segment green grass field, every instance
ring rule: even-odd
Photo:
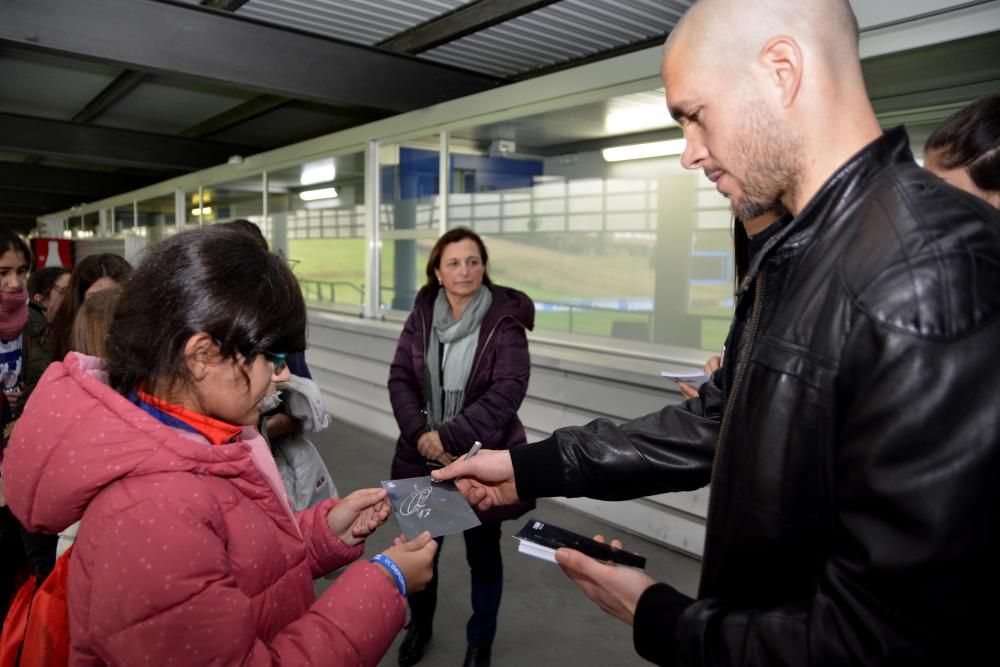
[[[625,256],[598,257],[583,255],[577,256],[494,237],[486,239],[491,253],[492,277],[497,283],[518,288],[540,302],[568,302],[576,299],[617,298],[625,290],[631,298],[653,297],[655,274],[644,262]],[[333,287],[337,305],[361,305],[363,296],[365,243],[360,237],[339,239],[289,239],[289,257],[295,264],[294,272],[300,279],[338,283]],[[649,322],[648,314],[623,311],[591,311],[576,309],[572,316],[572,332],[609,337],[614,321]],[[697,314],[707,316],[702,321],[702,349],[714,351],[721,349],[728,327],[728,321],[715,318],[728,316],[727,309],[720,307],[699,307]],[[570,313],[539,311],[536,315],[536,328],[557,331],[570,331]],[[394,242],[384,242],[381,256],[383,285],[392,285],[395,248]],[[422,272],[432,241],[417,241],[417,285],[423,284]],[[315,286],[304,285],[304,290],[310,301],[315,303]],[[713,294],[693,294],[704,301],[715,298]],[[383,293],[383,300],[387,300],[391,294]],[[328,291],[324,291],[324,299],[329,300]]]

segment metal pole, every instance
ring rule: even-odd
[[[448,229],[448,216],[449,196],[450,164],[449,131],[442,131],[439,136],[440,143],[439,150],[439,197],[438,201],[439,209],[439,227],[438,232],[439,236],[444,235]]]
[[[271,235],[271,227],[270,222],[268,219],[268,201],[269,197],[268,195],[269,183],[268,172],[264,171],[262,174],[262,214],[261,219],[268,227],[268,235]]]
[[[377,317],[380,311],[380,248],[379,219],[380,197],[380,169],[379,158],[380,146],[378,140],[370,140],[365,153],[365,238],[366,242],[364,316],[369,317]]]
[[[176,188],[174,194],[175,216],[175,226],[177,231],[181,231],[185,227],[187,220],[186,197],[185,191],[181,188]]]

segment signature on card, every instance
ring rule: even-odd
[[[400,505],[399,513],[403,516],[409,516],[415,514],[422,519],[431,515],[431,508],[426,507],[427,502],[433,489],[428,488],[418,488],[405,499]]]

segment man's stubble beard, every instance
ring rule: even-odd
[[[745,173],[739,198],[731,203],[735,214],[742,220],[757,218],[764,213],[777,208],[792,210],[797,192],[802,168],[801,141],[787,128],[782,128],[778,120],[759,102],[748,104],[744,123],[739,133],[733,153],[741,163]]]

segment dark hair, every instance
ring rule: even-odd
[[[45,267],[36,270],[29,276],[27,284],[29,298],[33,298],[37,295],[41,295],[46,299],[48,299],[54,286],[59,278],[64,275],[71,272],[63,267]]]
[[[748,272],[750,259],[749,236],[743,223],[739,217],[734,217],[733,222],[734,259],[736,280],[737,289],[742,283]]]
[[[122,292],[120,286],[95,293],[81,305],[73,324],[70,343],[71,350],[92,356],[107,357],[107,340],[116,307]]]
[[[439,285],[435,270],[440,268],[441,257],[447,245],[469,239],[473,240],[477,244],[484,268],[483,283],[489,286],[493,285],[488,274],[488,255],[486,247],[480,236],[470,229],[465,227],[458,227],[448,231],[438,239],[431,251],[426,268],[427,281],[426,286],[433,289]]]
[[[22,255],[26,263],[30,266],[32,259],[32,255],[28,245],[20,236],[8,228],[4,227],[0,227],[0,255],[12,250]]]
[[[191,336],[202,332],[217,341],[223,356],[232,360],[242,356],[249,364],[263,351],[291,353],[305,350],[306,309],[298,283],[284,260],[266,250],[246,232],[226,225],[215,225],[179,233],[153,247],[123,290],[108,341],[108,368],[112,387],[126,395],[142,385],[149,389],[189,382],[184,348]]]
[[[70,349],[70,338],[74,319],[85,298],[86,291],[102,277],[110,278],[120,285],[125,284],[132,272],[132,266],[122,257],[114,254],[107,253],[87,256],[77,263],[73,269],[65,300],[55,315],[46,332],[47,337],[51,343],[53,352],[53,360],[61,360]]]
[[[227,226],[243,231],[253,237],[265,250],[269,249],[268,242],[262,231],[258,225],[246,219],[236,219],[223,223],[219,223],[220,225]]]
[[[979,99],[952,116],[932,133],[925,144],[925,156],[935,152],[934,160],[946,169],[966,168],[977,187],[985,191],[1000,191],[1000,94]]]

